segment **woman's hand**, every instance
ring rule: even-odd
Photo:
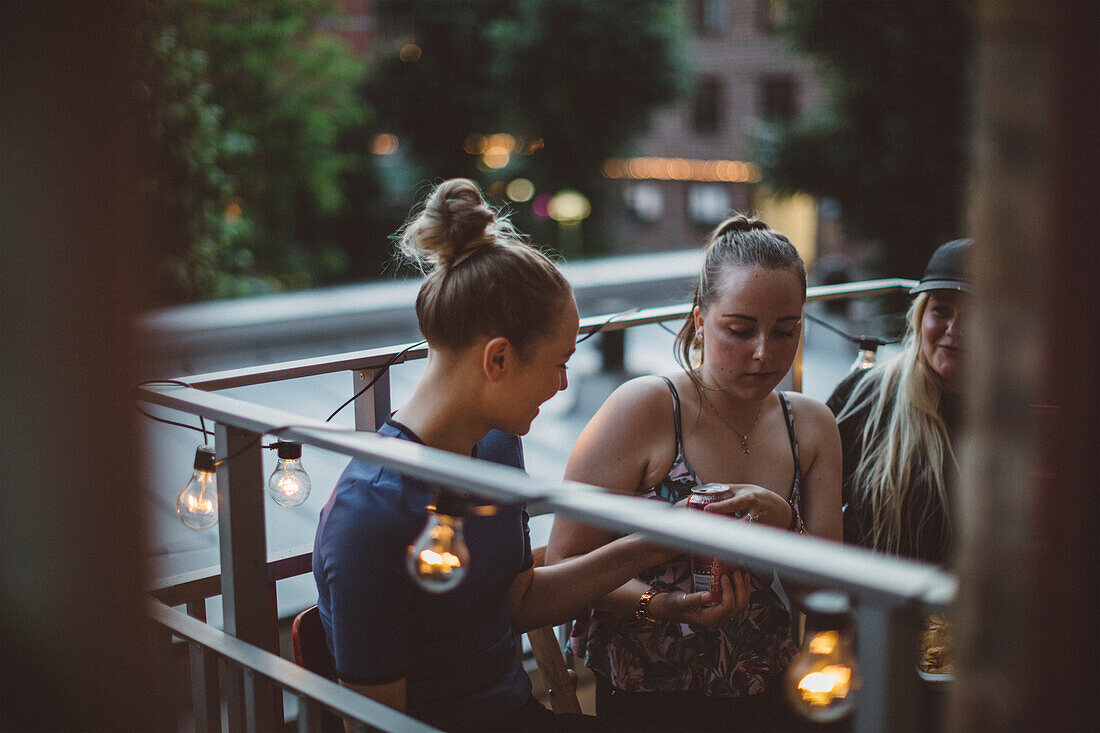
[[[742,570],[736,569],[719,577],[719,593],[714,591],[693,593],[674,591],[655,595],[650,602],[650,615],[657,620],[674,623],[683,623],[710,628],[724,626],[745,609],[749,601],[750,587],[749,574]]]
[[[792,510],[787,501],[776,493],[762,487],[750,484],[729,484],[733,494],[732,498],[712,503],[705,506],[703,511],[728,515],[736,515],[749,521],[786,529],[790,526],[792,518]]]

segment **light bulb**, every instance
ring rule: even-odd
[[[786,671],[786,684],[788,697],[793,707],[804,717],[815,722],[829,722],[839,720],[854,709],[860,684],[858,669],[855,657],[850,608],[846,596],[833,591],[819,591],[809,595],[805,600],[807,612],[807,631],[799,655]]]
[[[877,339],[862,339],[858,341],[858,351],[857,356],[849,371],[851,372],[869,369],[875,366],[877,358],[877,349],[880,344]]]
[[[176,503],[177,514],[185,526],[195,530],[209,529],[218,523],[218,500],[216,480],[216,463],[214,449],[208,446],[197,447],[194,463],[194,471],[190,480],[178,497]]]
[[[467,575],[470,555],[463,536],[463,523],[468,503],[464,498],[446,490],[437,491],[433,506],[428,507],[428,520],[423,530],[407,551],[407,570],[414,581],[423,589],[432,593],[444,593],[458,586]]]
[[[301,464],[301,443],[279,440],[277,444],[278,458],[276,468],[268,478],[267,489],[273,500],[281,506],[292,507],[302,505],[308,498],[311,491],[311,480]]]

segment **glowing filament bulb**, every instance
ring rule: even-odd
[[[307,500],[311,491],[311,480],[301,464],[301,445],[295,442],[279,440],[277,445],[278,457],[276,468],[268,478],[267,489],[273,500],[281,506],[288,507],[299,506]]]
[[[877,349],[881,342],[876,339],[871,338],[859,339],[857,356],[849,371],[854,371],[870,369],[875,366],[877,359]]]
[[[215,526],[218,521],[218,501],[216,479],[216,465],[213,448],[206,446],[197,448],[194,463],[194,471],[190,480],[177,498],[176,507],[177,514],[184,525],[195,530],[203,530]]]
[[[814,722],[827,722],[839,720],[854,709],[860,682],[853,646],[850,610],[847,599],[841,594],[830,591],[819,591],[809,595],[805,600],[808,630],[798,656],[786,672],[788,697],[792,705],[801,715]]]
[[[463,519],[467,506],[466,499],[441,489],[435,498],[435,506],[429,507],[428,520],[422,532],[408,549],[407,560],[407,570],[415,582],[428,592],[441,593],[448,591],[460,584],[467,574],[470,555],[463,536]]]

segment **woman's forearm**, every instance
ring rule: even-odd
[[[587,606],[594,605],[600,609],[620,613],[628,613],[634,610],[641,595],[648,586],[632,579],[638,572],[664,561],[675,553],[644,541],[635,534],[616,540],[588,553],[570,558],[554,565],[535,568],[531,579],[513,613],[513,625],[517,632],[546,625],[563,623],[575,617]]]

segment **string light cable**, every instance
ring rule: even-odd
[[[389,360],[370,381],[370,382],[342,404],[327,417],[324,422],[329,422],[342,410],[375,385],[388,371],[390,367],[411,350],[427,343],[426,338],[415,343],[411,344],[393,356]]]
[[[579,344],[590,338],[598,333],[602,332],[604,328],[619,318],[626,315],[637,312],[639,309],[636,307],[614,314],[596,328],[578,339],[575,344]]]

